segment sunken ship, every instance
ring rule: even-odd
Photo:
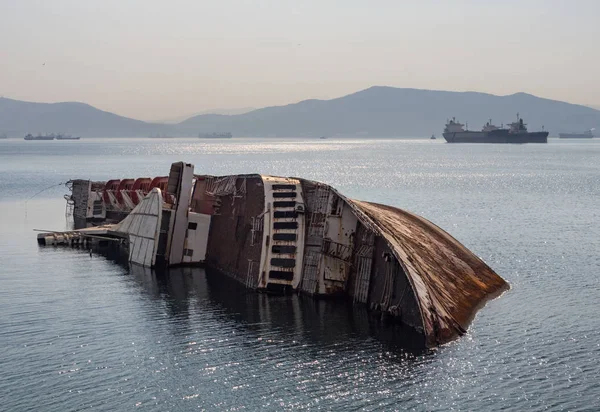
[[[195,175],[193,165],[180,162],[172,165],[168,176],[106,181],[73,180],[69,184],[72,193],[66,196],[68,209],[81,229],[63,232],[48,232],[37,235],[39,245],[85,246],[98,242],[110,243],[123,250],[131,264],[149,267],[191,265],[205,265],[240,282],[249,289],[278,293],[299,293],[317,297],[342,296],[389,320],[396,321],[415,330],[421,338],[424,347],[434,347],[448,342],[464,334],[479,308],[508,288],[508,284],[479,258],[442,229],[422,217],[394,207],[348,198],[329,185],[307,179],[256,174],[221,176]]]

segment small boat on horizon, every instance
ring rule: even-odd
[[[55,135],[54,134],[48,135],[40,135],[34,136],[30,134],[27,134],[24,138],[24,140],[30,141],[31,140],[53,140],[55,139]]]
[[[430,140],[436,140],[436,138],[435,134],[432,134],[430,138]]]
[[[33,135],[29,133],[24,138],[24,140],[46,140],[44,141],[51,140],[80,140],[80,136],[75,136],[59,134],[57,135],[53,133],[48,135],[41,135],[33,136]]]
[[[222,132],[204,133],[202,132],[198,134],[199,139],[200,138],[232,138],[232,133],[228,132]]]
[[[80,137],[78,136],[65,135],[59,134],[60,135],[56,136],[56,140],[80,140]]]
[[[593,132],[596,128],[592,128],[582,133],[559,133],[559,138],[563,139],[568,138],[576,138],[574,139],[581,138],[592,138],[594,137]]]

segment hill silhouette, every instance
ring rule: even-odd
[[[529,130],[537,130],[543,127],[555,136],[560,132],[581,131],[600,126],[600,111],[584,106],[546,99],[523,93],[501,96],[475,92],[455,92],[398,88],[376,86],[359,92],[331,100],[307,100],[290,105],[269,107],[236,116],[213,115],[198,115],[178,124],[178,128],[183,131],[229,131],[238,136],[345,136],[426,136],[441,132],[447,119],[454,116],[474,130],[479,130],[490,117],[498,125],[515,121],[518,111],[529,125]]]
[[[268,107],[237,115],[207,114],[195,116],[176,124],[149,123],[124,117],[97,109],[84,103],[36,103],[0,98],[0,131],[12,135],[23,135],[27,133],[65,133],[90,137],[130,137],[156,135],[195,136],[199,133],[230,132],[235,136],[262,137],[374,136],[379,137],[422,137],[441,133],[447,118],[454,117],[468,125],[470,130],[479,130],[490,117],[497,126],[515,121],[517,112],[524,118],[531,131],[545,129],[550,131],[550,136],[557,136],[559,132],[583,131],[592,128],[600,129],[600,111],[586,106],[547,99],[524,93],[501,96],[476,92],[453,92],[376,86],[345,96],[329,100],[307,100],[288,105]]]
[[[149,123],[121,116],[95,108],[87,104],[75,102],[53,103],[41,103],[27,102],[5,98],[0,98],[0,132],[4,132],[11,136],[20,136],[30,133],[34,134],[41,133],[63,133],[88,137],[130,137],[147,136],[160,133],[165,134],[172,133],[173,127],[166,125]]]

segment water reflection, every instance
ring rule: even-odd
[[[291,340],[321,346],[342,345],[351,340],[364,340],[375,339],[391,351],[401,351],[408,350],[412,353],[422,353],[422,338],[412,330],[401,325],[382,322],[376,315],[369,313],[363,305],[354,305],[346,301],[317,299],[297,295],[275,296],[248,290],[242,285],[217,271],[195,267],[172,268],[158,271],[136,265],[129,265],[129,273],[147,296],[163,301],[169,316],[177,319],[180,324],[198,311],[208,314],[217,314],[220,321],[228,323],[234,328],[259,335],[266,334],[273,340]]]

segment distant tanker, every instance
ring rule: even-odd
[[[591,129],[587,131],[582,133],[559,133],[559,138],[594,138],[593,131],[595,129]]]
[[[199,133],[198,137],[201,138],[232,138],[232,133],[228,132],[214,132],[212,133]]]
[[[55,139],[55,135],[51,134],[52,135],[40,135],[34,136],[30,134],[27,134],[24,138],[24,140],[53,140]]]
[[[458,122],[453,118],[446,124],[443,135],[444,139],[449,143],[512,143],[516,144],[531,143],[547,143],[548,131],[530,132],[529,133],[522,118],[517,114],[517,121],[510,124],[508,128],[500,128],[492,124],[491,120],[483,127],[481,131],[470,131],[464,129],[464,125]]]

